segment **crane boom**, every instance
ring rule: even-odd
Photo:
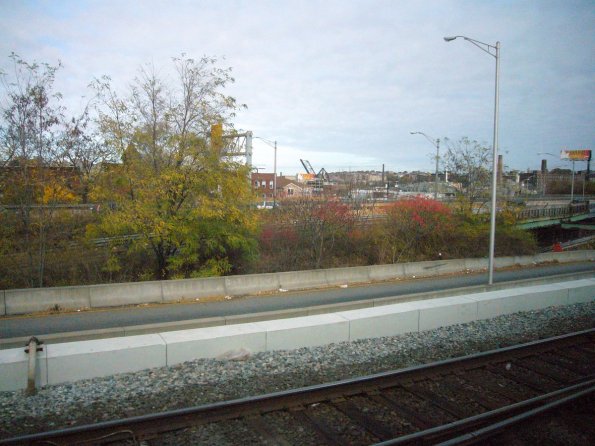
[[[316,173],[312,167],[309,161],[307,160],[300,159],[301,162],[305,169],[308,174],[311,174],[316,175]]]

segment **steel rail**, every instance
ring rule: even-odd
[[[345,396],[359,394],[370,390],[393,387],[414,377],[430,377],[456,369],[468,369],[491,363],[534,355],[549,350],[575,344],[581,337],[592,338],[595,333],[595,328],[583,331],[479,353],[459,358],[454,358],[393,371],[379,373],[363,377],[354,378],[256,396],[151,414],[44,432],[0,440],[0,445],[20,445],[101,444],[102,439],[108,436],[113,442],[121,432],[123,438],[130,438],[133,434],[137,438],[145,438],[191,426],[280,410],[299,405],[306,405]]]
[[[393,439],[377,443],[373,446],[400,446],[418,444],[424,444],[440,442],[439,444],[473,444],[471,443],[458,443],[458,441],[478,440],[487,438],[487,432],[494,436],[498,431],[497,426],[510,426],[510,420],[525,420],[532,415],[536,416],[546,410],[552,410],[562,404],[566,404],[591,394],[595,392],[595,378],[542,395],[477,415]],[[471,432],[466,432],[477,427],[482,428]],[[452,435],[459,435],[457,438]]]
[[[483,428],[473,432],[468,433],[441,443],[436,446],[459,446],[476,444],[483,441],[488,438],[501,433],[511,426],[519,423],[524,422],[548,412],[559,408],[567,404],[573,403],[580,399],[590,396],[595,392],[595,387],[592,387],[572,394],[564,398],[557,400],[545,405],[528,411],[505,420]]]

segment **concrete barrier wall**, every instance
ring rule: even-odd
[[[267,274],[229,276],[224,277],[226,295],[236,295],[253,294],[265,291],[269,291],[278,290],[280,287],[280,279],[278,274],[272,273]]]
[[[47,384],[54,384],[73,381],[88,378],[90,373],[94,377],[100,377],[158,367],[163,366],[166,353],[166,344],[160,335],[153,334],[100,340],[92,340],[73,343],[54,344],[46,346],[47,374]]]
[[[587,250],[583,251],[570,251],[562,253],[549,252],[545,253],[541,253],[533,256],[536,263],[552,262],[556,261],[563,262],[567,262],[587,260],[589,259],[593,260],[593,250]],[[560,254],[564,254],[564,256],[560,258]]]
[[[5,294],[4,290],[1,290],[0,293],[0,316],[2,316],[6,315],[5,295]]]
[[[200,328],[155,334],[47,345],[38,354],[37,382],[40,386],[170,365],[199,358],[229,356],[243,349],[253,353],[263,351],[300,348],[353,340],[415,332],[504,315],[520,311],[535,310],[554,305],[564,305],[595,300],[595,279],[582,279],[574,281],[424,300],[319,315]],[[0,351],[0,391],[10,391],[25,388],[28,362],[24,347]]]
[[[287,290],[297,290],[301,289],[323,287],[327,286],[326,271],[321,269],[322,270],[311,270],[291,272],[282,272],[278,273],[281,288]]]
[[[127,305],[131,305],[147,303],[159,303],[163,302],[162,285],[160,281],[151,281],[147,282],[142,282],[122,283],[93,285],[89,286],[90,300],[90,307],[93,308],[118,306]]]
[[[173,302],[183,300],[194,300],[212,296],[222,296],[226,294],[224,277],[214,277],[212,278],[196,279],[174,280],[162,281],[162,293],[164,302]]]
[[[405,264],[388,264],[384,265],[376,265],[368,267],[369,268],[370,280],[375,281],[391,280],[392,279],[403,277],[405,276],[404,267]]]
[[[47,311],[57,307],[64,309],[68,309],[87,308],[91,307],[90,298],[90,286],[77,286],[75,287],[37,288],[29,289],[4,290],[5,297],[6,315],[23,314],[42,311]]]
[[[162,333],[161,336],[167,345],[167,357],[163,358],[168,366],[200,358],[218,357],[228,351],[238,350],[243,348],[253,352],[266,351],[266,337],[267,333],[251,323],[237,325],[202,328],[191,330]]]
[[[266,334],[266,343],[265,347],[266,351],[293,349],[316,346],[345,341],[349,339],[349,322],[340,316],[335,314],[322,314],[320,315],[308,316],[289,319],[264,321],[253,323],[257,328]]]
[[[3,316],[47,311],[57,306],[62,309],[95,308],[188,300],[199,300],[206,297],[253,294],[282,290],[298,290],[410,277],[424,277],[470,270],[482,270],[487,268],[487,259],[455,259],[398,264],[315,270],[196,279],[108,284],[85,286],[8,290],[0,291],[0,312]],[[533,256],[496,258],[495,262],[497,267],[504,267],[556,261],[561,262],[595,260],[595,250],[558,253],[546,253]]]
[[[370,267],[349,267],[347,268],[337,268],[324,270],[325,274],[326,286],[337,286],[354,283],[368,283],[371,281],[370,276]]]

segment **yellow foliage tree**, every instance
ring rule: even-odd
[[[251,193],[247,167],[213,149],[209,138],[211,125],[230,119],[238,107],[234,99],[219,92],[232,80],[229,70],[217,68],[214,59],[195,60],[183,58],[174,60],[178,81],[173,88],[167,85],[151,71],[142,70],[127,99],[119,99],[106,79],[97,85],[105,106],[100,115],[100,123],[106,142],[118,150],[122,162],[110,167],[99,181],[94,196],[109,200],[113,205],[103,213],[101,223],[89,229],[89,235],[125,235],[124,241],[127,252],[153,253],[154,277],[160,279],[226,273],[238,268],[238,259],[254,251],[255,243],[252,235],[255,228],[254,215],[250,209]]]

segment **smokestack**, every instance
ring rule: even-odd
[[[542,159],[541,164],[541,173],[543,174],[547,173],[547,161],[546,159]]]

